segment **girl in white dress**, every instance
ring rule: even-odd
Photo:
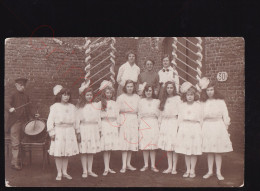
[[[93,94],[93,90],[86,85],[85,88],[80,87],[80,96],[79,100],[77,104],[76,121],[76,126],[78,130],[79,128],[80,133],[80,137],[81,141],[79,145],[79,150],[81,154],[81,159],[83,171],[82,178],[87,178],[87,174],[93,177],[99,176],[92,171],[93,158],[94,154],[95,154],[101,151],[100,142],[101,119],[100,115],[100,111],[101,105],[98,103],[92,102]]]
[[[56,180],[61,180],[63,176],[68,179],[72,179],[72,177],[67,173],[68,159],[71,156],[78,154],[79,152],[76,134],[75,117],[75,106],[70,103],[71,97],[70,90],[63,87],[57,84],[53,89],[55,97],[55,103],[50,107],[50,111],[47,122],[47,130],[51,138],[51,143],[49,151],[49,154],[54,156],[55,158],[56,167],[58,172]]]
[[[176,168],[177,164],[178,155],[174,152],[175,150],[176,138],[178,127],[178,120],[179,106],[181,102],[181,98],[177,95],[174,82],[166,82],[165,86],[161,100],[159,109],[161,110],[161,114],[159,119],[160,133],[159,132],[158,148],[167,151],[168,167],[167,169],[162,172],[164,173],[168,173],[177,174]]]
[[[199,97],[196,90],[192,85],[192,84],[188,82],[184,82],[181,87],[180,90],[182,94],[182,99],[183,103],[180,106],[178,118],[179,127],[177,135],[176,148],[176,153],[180,153],[185,155],[185,161],[187,169],[183,176],[184,177],[188,177],[192,178],[196,177],[195,170],[197,159],[197,155],[201,155],[202,153],[201,149],[202,143],[201,131],[202,115],[201,106],[199,102],[198,103]]]
[[[126,169],[132,170],[133,171],[137,169],[131,165],[131,161],[132,151],[138,151],[138,119],[137,115],[138,109],[138,103],[140,99],[140,97],[135,93],[134,82],[131,80],[127,80],[123,89],[124,93],[117,98],[117,103],[119,108],[120,114],[120,121],[119,140],[120,148],[122,151],[122,168],[120,171],[121,173],[125,173]]]
[[[149,85],[146,85],[143,92],[143,97],[145,97],[140,100],[138,107],[139,129],[139,149],[144,151],[143,152],[144,162],[144,167],[139,171],[146,171],[148,168],[148,162],[149,154],[150,152],[151,164],[151,170],[155,172],[159,172],[159,171],[155,166],[156,149],[158,148],[158,144],[159,130],[158,119],[160,111],[159,108],[160,101],[158,99],[154,99],[155,97],[154,90],[153,86]]]
[[[230,120],[227,107],[225,102],[223,96],[219,94],[215,87],[215,83],[208,81],[210,80],[206,78],[204,78],[200,81],[200,85],[202,90],[201,98],[203,110],[203,114],[202,137],[202,152],[208,153],[208,173],[202,177],[206,179],[213,175],[213,169],[214,157],[215,155],[216,167],[216,175],[219,180],[225,180],[221,173],[222,158],[221,153],[224,153],[233,151],[232,144],[228,132],[228,128],[230,124]]]
[[[119,150],[118,134],[119,124],[118,126],[119,115],[119,111],[118,107],[116,103],[113,99],[114,93],[115,92],[112,83],[109,81],[104,80],[101,84],[99,90],[101,90],[101,143],[101,150],[104,151],[104,163],[105,167],[103,175],[105,176],[109,173],[116,173],[114,170],[110,169],[109,165],[110,161],[111,151],[115,150]]]

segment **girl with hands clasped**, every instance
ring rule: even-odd
[[[119,110],[117,105],[113,98],[115,92],[112,83],[109,81],[104,80],[101,84],[99,90],[102,91],[101,94],[101,148],[104,152],[104,163],[105,167],[103,175],[105,176],[109,173],[117,173],[109,167],[111,151],[115,150],[119,150],[118,134],[119,124],[118,126],[119,114]]]
[[[159,108],[161,110],[161,114],[159,120],[160,130],[158,144],[158,148],[159,148],[167,152],[168,166],[168,168],[162,172],[164,173],[168,173],[177,174],[176,168],[177,164],[177,153],[175,153],[176,136],[177,134],[178,126],[178,122],[179,106],[181,102],[181,98],[177,95],[174,82],[167,81],[165,85]]]
[[[82,178],[87,178],[88,174],[93,177],[97,177],[99,176],[92,171],[93,158],[94,154],[101,151],[100,142],[100,136],[101,124],[100,111],[101,105],[98,103],[92,102],[93,96],[93,92],[92,88],[88,88],[89,83],[83,82],[79,90],[80,96],[79,100],[77,104],[76,121],[76,127],[80,133],[80,139],[79,150],[81,154],[81,159],[83,171]]]
[[[56,85],[53,89],[55,97],[55,103],[50,107],[50,111],[47,122],[47,130],[51,138],[51,143],[49,151],[49,154],[54,156],[55,158],[56,167],[58,172],[56,180],[61,180],[63,176],[68,179],[73,179],[68,173],[67,175],[68,158],[79,153],[77,140],[75,132],[75,106],[70,103],[71,97],[70,90],[59,85]]]
[[[180,153],[185,155],[185,161],[187,169],[183,176],[184,177],[188,177],[192,178],[196,177],[195,170],[197,159],[197,155],[202,155],[201,146],[202,142],[201,135],[201,127],[202,117],[201,104],[196,101],[200,98],[196,90],[192,85],[192,84],[188,82],[184,82],[181,86],[180,91],[182,94],[182,99],[183,103],[180,106],[178,118],[179,127],[177,135],[176,148],[176,153]]]
[[[127,80],[123,89],[124,93],[117,98],[117,103],[119,108],[120,114],[120,123],[119,138],[120,150],[122,150],[122,168],[120,171],[121,173],[125,173],[127,168],[128,169],[132,171],[136,170],[136,168],[131,165],[131,161],[132,151],[138,151],[138,119],[137,115],[138,109],[138,103],[140,99],[138,95],[135,93],[134,82],[131,80]]]
[[[213,169],[214,157],[215,155],[216,167],[216,175],[219,180],[225,180],[221,173],[222,158],[221,153],[224,153],[233,151],[232,144],[229,137],[228,131],[228,127],[230,124],[230,120],[226,104],[222,95],[219,94],[215,87],[215,85],[212,81],[211,83],[208,78],[205,77],[201,79],[199,84],[202,90],[201,97],[203,112],[202,138],[202,152],[208,153],[208,173],[202,177],[206,179],[213,176]]]
[[[146,171],[148,168],[148,163],[149,155],[150,153],[151,163],[151,170],[155,172],[159,172],[159,171],[155,166],[156,149],[158,148],[158,144],[159,130],[158,119],[160,111],[159,108],[160,101],[157,99],[155,99],[154,88],[150,85],[146,85],[144,88],[142,99],[140,101],[138,107],[139,129],[139,149],[144,151],[143,152],[144,162],[144,167],[139,171]]]

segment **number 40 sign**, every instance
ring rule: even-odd
[[[218,72],[217,76],[217,80],[223,82],[227,80],[228,76],[227,72]]]

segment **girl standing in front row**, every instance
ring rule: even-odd
[[[100,146],[100,130],[101,125],[100,112],[100,108],[101,108],[100,104],[92,102],[93,94],[92,88],[88,88],[88,84],[83,83],[79,91],[80,95],[79,100],[77,104],[76,121],[76,125],[77,129],[79,129],[81,141],[79,145],[79,149],[81,154],[81,159],[83,171],[82,178],[87,178],[87,174],[93,177],[99,176],[92,171],[93,157],[96,153],[101,151]]]
[[[71,99],[71,95],[70,90],[59,85],[57,85],[53,88],[53,92],[55,96],[55,103],[50,107],[50,111],[47,122],[47,130],[51,138],[51,143],[49,151],[49,154],[54,156],[55,158],[56,167],[58,172],[56,180],[60,181],[63,177],[69,179],[73,179],[68,173],[67,175],[68,158],[79,153],[77,140],[75,132],[76,128],[75,127],[75,106],[70,103]]]
[[[138,151],[138,120],[137,116],[138,108],[139,97],[135,92],[134,82],[131,80],[127,80],[124,87],[123,88],[124,93],[117,98],[117,103],[119,108],[120,114],[120,122],[119,141],[120,147],[122,151],[122,168],[120,171],[121,173],[125,173],[126,169],[133,171],[137,169],[131,165],[131,161],[132,151]]]
[[[162,172],[164,173],[168,173],[177,174],[176,168],[177,164],[177,153],[173,152],[175,151],[176,138],[178,126],[178,122],[179,106],[181,102],[180,97],[177,95],[174,82],[167,81],[165,85],[162,96],[159,109],[161,110],[161,113],[159,121],[160,127],[160,131],[158,143],[158,148],[167,151],[168,167],[167,169]]]
[[[211,82],[205,77],[201,79],[200,84],[201,90],[202,88],[201,100],[203,103],[203,114],[202,137],[202,152],[208,153],[208,173],[202,177],[206,179],[213,175],[213,169],[214,157],[215,155],[216,167],[216,175],[219,180],[225,180],[221,173],[222,158],[221,153],[224,153],[233,151],[232,144],[229,137],[228,131],[227,131],[230,124],[230,120],[226,104],[223,97],[218,92],[215,87],[215,84]]]
[[[197,159],[197,155],[202,155],[201,146],[202,142],[201,135],[201,128],[202,116],[201,105],[196,101],[200,98],[196,90],[192,85],[192,84],[188,82],[184,82],[181,87],[180,90],[182,94],[182,99],[183,103],[180,105],[180,109],[178,118],[179,124],[179,128],[177,136],[176,147],[176,153],[180,153],[185,155],[185,161],[187,169],[183,176],[184,177],[188,177],[192,178],[196,177],[195,170]]]
[[[109,173],[117,173],[109,167],[111,151],[118,150],[119,150],[118,133],[118,129],[119,127],[117,122],[119,119],[119,111],[116,103],[113,99],[114,91],[112,83],[108,81],[104,80],[101,84],[99,90],[102,91],[101,98],[101,150],[104,151],[104,163],[105,167],[103,175],[105,176]]]
[[[146,85],[143,92],[143,99],[140,100],[138,107],[139,129],[141,137],[139,140],[139,149],[144,151],[143,152],[144,162],[144,167],[139,171],[146,171],[148,168],[148,163],[149,155],[150,153],[151,163],[151,170],[155,172],[159,172],[159,171],[155,166],[155,159],[156,153],[155,149],[159,148],[158,147],[158,141],[159,131],[158,118],[160,113],[159,108],[160,101],[158,99],[154,99],[155,97],[154,90],[153,86],[149,85]]]

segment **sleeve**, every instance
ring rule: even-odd
[[[198,113],[200,122],[200,124],[202,128],[203,120],[203,104],[200,102],[198,102],[198,107],[199,115]]]
[[[156,115],[159,119],[160,115],[160,111],[159,108],[160,104],[160,100],[156,100]]]
[[[160,86],[159,81],[159,77],[158,73],[156,73],[155,82],[155,91],[158,91],[159,93]]]
[[[54,124],[55,114],[55,108],[53,104],[50,108],[50,112],[47,120],[47,130],[50,136],[56,135],[55,134]]]
[[[123,73],[124,71],[124,65],[121,65],[118,72],[117,79],[118,84],[120,84],[121,85]]]
[[[183,120],[183,103],[181,104],[179,104],[178,109],[178,122],[177,123],[179,127],[180,124]]]
[[[9,111],[9,109],[14,107],[14,94],[13,94],[10,99],[10,100],[7,105],[8,113]]]
[[[177,71],[175,70],[174,69],[175,76],[174,74],[174,79],[177,93],[179,93],[179,85],[180,87],[179,80],[179,76]]]
[[[99,132],[101,132],[102,128],[101,117],[101,109],[98,109],[98,124],[99,130],[98,128]],[[98,102],[97,104],[97,108],[101,108],[101,102]]]
[[[80,133],[80,125],[81,117],[82,109],[78,108],[75,109],[75,113],[76,117],[75,115],[76,121],[75,119],[76,123],[75,121],[76,124],[75,125],[76,133]]]
[[[142,84],[141,77],[141,73],[140,75],[139,73],[138,78],[136,85],[136,92],[139,92],[139,84]]]
[[[222,107],[223,113],[223,120],[226,126],[229,126],[230,124],[230,119],[227,107],[225,102],[223,99],[222,104],[223,109]]]

